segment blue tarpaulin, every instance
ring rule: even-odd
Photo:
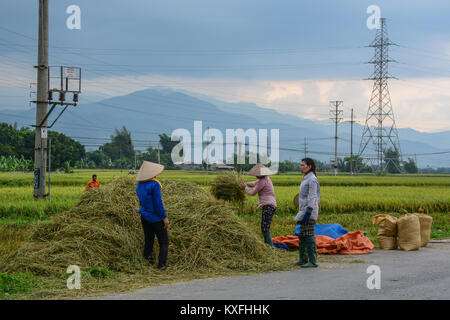
[[[289,248],[285,245],[281,243],[273,243],[273,245],[276,249],[277,248],[285,250],[289,250]]]
[[[323,235],[328,236],[334,239],[336,239],[345,234],[350,233],[339,224],[337,223],[333,223],[331,224],[316,224],[315,227],[315,235]],[[298,236],[300,232],[301,226],[300,224],[297,224],[294,235]]]

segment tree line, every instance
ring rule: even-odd
[[[145,151],[136,150],[130,133],[124,125],[121,129],[117,129],[110,137],[110,141],[99,146],[97,150],[87,151],[81,143],[57,131],[49,131],[48,136],[52,141],[52,151],[51,156],[52,170],[59,169],[67,171],[72,167],[82,169],[110,168],[115,169],[129,169],[139,167],[143,161],[159,162],[169,169],[181,169],[173,163],[171,157],[171,150],[179,141],[172,141],[167,134],[159,134],[159,144],[161,148],[148,147]],[[19,171],[33,170],[33,166],[35,135],[34,131],[27,127],[18,128],[17,123],[12,125],[2,122],[0,126],[0,170],[5,171],[21,170]],[[410,158],[405,161],[401,161],[399,152],[395,150],[389,149],[384,152],[384,170],[388,173],[417,173],[418,169],[414,159]],[[360,156],[356,155],[353,158],[353,172],[373,172],[373,168],[364,162]],[[279,172],[290,172],[299,170],[300,158],[298,162],[286,160],[279,163]],[[337,168],[339,172],[350,172],[350,157],[338,158]],[[317,171],[324,172],[333,170],[333,164],[316,160]],[[243,171],[248,171],[253,165],[249,163],[250,154],[246,150],[245,159],[246,164],[237,165],[235,160],[235,167],[239,167]],[[450,173],[450,168],[442,168],[436,169],[426,168],[427,173]],[[206,169],[206,163],[202,163],[197,169]],[[233,155],[236,161],[237,155]]]
[[[22,171],[33,170],[34,164],[32,160],[34,159],[35,135],[35,131],[25,127],[18,128],[17,123],[12,125],[2,122],[0,125],[0,163],[3,163],[5,167],[10,169],[5,171],[11,171],[18,170]],[[55,131],[48,131],[48,139],[52,139],[52,147],[51,162],[53,168],[62,168],[68,164],[74,164],[74,161],[81,159],[86,156],[85,147],[78,142],[63,134]],[[14,163],[20,163],[18,166]]]

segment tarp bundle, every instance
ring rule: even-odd
[[[336,239],[342,236],[343,235],[348,233],[348,231],[339,224],[337,223],[333,223],[329,224],[316,224],[314,234],[317,235],[323,235]],[[299,235],[301,229],[301,225],[297,224],[294,235],[297,236]]]
[[[336,239],[323,235],[316,235],[316,244],[318,253],[347,254],[366,254],[374,248],[374,246],[370,239],[365,236],[363,231],[356,231],[354,232],[350,232],[343,235]],[[297,236],[287,236],[285,237],[276,237],[272,239],[274,244],[282,244],[289,248],[299,248],[299,241]]]
[[[389,215],[383,214],[379,214],[372,218],[372,222],[378,226],[377,240],[379,244],[381,249],[390,250],[397,249],[397,218]]]

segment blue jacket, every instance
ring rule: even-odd
[[[161,221],[167,217],[167,215],[162,201],[161,188],[158,182],[153,180],[143,182],[138,182],[136,189],[136,192],[140,202],[140,206],[139,212],[145,220],[152,223]]]

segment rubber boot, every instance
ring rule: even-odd
[[[298,261],[292,264],[296,265],[301,266],[307,263],[308,261],[308,257],[306,253],[306,248],[305,244],[304,237],[299,237],[299,261]]]
[[[271,246],[272,248],[273,246],[273,244],[271,235],[270,230],[266,230],[268,231],[264,231],[263,234],[264,238],[264,242]]]
[[[317,263],[317,255],[316,244],[316,240],[315,236],[309,236],[311,237],[306,237],[305,241],[306,243],[306,251],[308,258],[309,262],[301,266],[303,268],[314,268],[318,266]]]

